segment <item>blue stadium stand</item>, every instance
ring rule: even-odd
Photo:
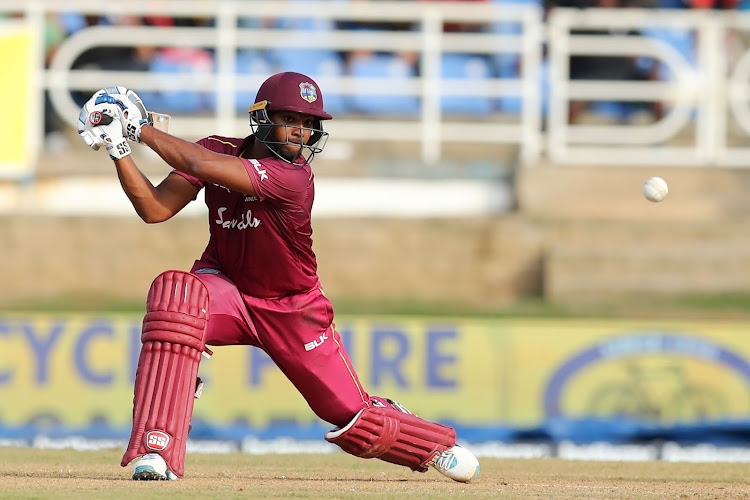
[[[318,19],[310,17],[298,18],[281,17],[274,22],[277,29],[296,30],[303,33],[296,35],[297,47],[287,48],[277,48],[266,51],[265,55],[274,72],[291,71],[305,74],[318,81],[322,77],[339,77],[344,75],[344,64],[341,56],[337,51],[329,49],[304,48],[311,37],[319,38],[328,36],[336,27],[333,21],[325,19]],[[338,114],[345,111],[345,102],[341,95],[335,94],[323,86],[324,102],[324,107],[327,112],[333,114]],[[298,3],[300,9],[304,9],[306,0],[294,0],[291,4]],[[333,0],[341,3],[349,0]]]
[[[382,79],[382,85],[393,88],[397,88],[401,82],[416,75],[416,69],[411,63],[398,55],[385,53],[354,57],[350,61],[348,68],[348,74],[355,78]],[[350,96],[350,106],[353,111],[369,114],[385,114],[405,116],[415,115],[419,112],[420,104],[418,97],[409,95],[390,95],[374,94],[363,91]]]
[[[67,35],[71,35],[89,26],[83,14],[72,12],[64,12],[59,14],[58,22]]]
[[[269,51],[267,60],[275,72],[290,71],[301,73],[309,76],[317,81],[321,85],[324,97],[324,107],[327,113],[338,114],[346,111],[345,102],[343,96],[333,93],[320,82],[321,77],[334,78],[343,76],[345,73],[343,60],[337,52],[331,50],[299,49],[278,49]]]
[[[494,73],[498,78],[515,79],[520,77],[520,55],[514,53],[502,52],[498,52],[492,58],[494,66]],[[521,99],[517,97],[502,96],[495,101],[495,105],[498,110],[504,113],[513,114],[519,114],[521,111]],[[521,33],[521,27],[519,23],[514,21],[502,22],[491,23],[489,30],[493,33],[500,35],[516,35]],[[540,0],[492,0],[490,1],[500,9],[504,6],[509,5],[525,5],[542,6]],[[543,92],[544,109],[546,110],[546,94]],[[539,83],[544,87],[545,81]]]
[[[274,73],[272,66],[264,56],[258,51],[251,49],[242,49],[237,52],[236,69],[237,75],[255,74],[262,75],[264,79]],[[254,103],[257,91],[257,89],[247,89],[249,90],[239,89],[236,94],[236,110],[240,113],[247,113],[250,105]]]
[[[174,74],[196,74],[208,71],[214,71],[213,57],[209,51],[198,49],[177,49],[179,50],[161,51],[157,52],[150,62],[149,72],[167,79]],[[163,91],[157,92],[155,98],[159,103],[160,111],[168,113],[189,114],[205,112],[213,109],[215,102],[215,95],[210,92],[197,92],[185,90],[178,91]],[[141,96],[148,103],[152,97],[150,94],[147,99]]]
[[[683,56],[690,66],[695,64],[694,44],[691,34],[688,30],[667,28],[648,28],[641,31],[643,36],[668,44]],[[618,120],[625,120],[638,110],[648,106],[647,104],[634,102],[614,102],[603,101],[592,104],[591,109],[598,114]],[[655,70],[656,76],[659,80],[667,81],[674,78],[669,68],[661,62],[645,57],[636,59],[636,64],[645,74]]]
[[[442,56],[441,73],[443,78],[460,79],[483,79],[488,80],[492,75],[491,65],[486,57],[476,55],[453,53],[447,53]],[[446,114],[473,115],[489,115],[493,109],[491,96],[462,96],[453,95],[441,97],[441,109]],[[478,88],[482,85],[474,83],[466,88]]]
[[[690,31],[676,28],[672,29],[668,28],[651,28],[642,30],[643,35],[658,41],[663,42],[671,46],[685,58],[689,65],[695,66],[696,58],[694,47],[694,41]],[[658,76],[661,80],[669,80],[673,78],[670,70],[663,64],[658,62],[657,72]],[[642,62],[642,64],[648,64],[648,62]]]

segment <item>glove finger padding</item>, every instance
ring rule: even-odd
[[[122,117],[122,134],[129,140],[135,142],[140,142],[140,135],[142,124],[153,124],[151,115],[147,110],[141,99],[136,92],[121,86],[115,87],[108,87],[99,91],[95,95],[95,104],[115,104],[118,108]]]
[[[95,101],[97,97],[97,93],[83,105],[79,113],[77,127],[79,135],[86,145],[95,151],[98,151],[103,142],[99,134],[93,131],[93,125],[89,122],[89,117],[95,106]]]
[[[130,147],[122,132],[122,120],[118,105],[109,103],[96,104],[90,108],[86,108],[93,101],[89,100],[84,106],[79,114],[78,127],[79,134],[86,144],[96,151],[103,145],[112,159],[120,159],[132,153]]]

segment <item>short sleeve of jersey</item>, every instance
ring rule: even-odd
[[[308,166],[294,165],[273,158],[261,159],[242,159],[256,193],[261,201],[269,200],[287,202],[302,205],[309,192],[309,188],[312,183],[312,173]]]
[[[203,181],[197,178],[185,173],[175,169],[170,174],[175,174],[181,176],[187,180],[193,185],[200,190],[204,185]]]

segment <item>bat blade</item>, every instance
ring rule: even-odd
[[[155,112],[150,113],[153,123],[153,127],[163,132],[168,133],[169,122],[171,118],[171,115]]]

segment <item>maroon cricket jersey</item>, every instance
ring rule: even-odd
[[[312,249],[311,211],[314,197],[313,175],[309,165],[291,164],[275,157],[259,159],[241,159],[256,191],[256,195],[249,196],[216,184],[204,182],[185,173],[174,170],[198,188],[205,188],[205,200],[209,213],[210,239],[199,263],[204,267],[217,269],[234,282],[241,292],[260,298],[276,298],[309,290],[318,285],[316,257]],[[210,136],[197,142],[209,150],[238,157],[252,145],[253,136],[246,139]]]

